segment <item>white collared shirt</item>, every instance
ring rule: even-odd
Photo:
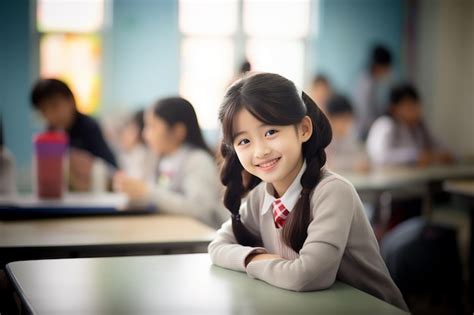
[[[298,174],[293,181],[284,194],[280,199],[282,203],[289,212],[291,212],[299,198],[302,190],[302,186],[300,180],[303,174],[306,169],[306,163],[305,160]],[[271,208],[273,203],[277,198],[274,197],[274,187],[269,183],[265,183],[265,194],[263,204],[261,210],[262,217]]]

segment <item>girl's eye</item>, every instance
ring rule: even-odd
[[[236,143],[238,144],[236,145],[244,145],[250,142],[249,141],[248,139],[242,139]]]
[[[276,134],[278,131],[274,129],[270,129],[272,130],[268,130],[265,134],[266,137]]]

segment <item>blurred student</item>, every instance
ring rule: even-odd
[[[93,118],[81,113],[77,110],[74,95],[68,86],[62,81],[55,79],[39,79],[35,84],[31,93],[31,99],[33,107],[39,112],[44,119],[49,130],[62,130],[66,132],[69,138],[70,151],[69,156],[70,172],[69,176],[71,189],[79,191],[87,191],[92,189],[93,183],[97,181],[92,174],[104,173],[93,171],[106,167],[117,168],[117,163],[115,157],[105,140],[98,124]],[[98,165],[106,165],[103,167]]]
[[[211,226],[216,227],[222,223],[220,211],[220,187],[217,167],[212,154],[204,141],[193,106],[185,99],[178,97],[160,99],[154,106],[145,112],[145,120],[144,137],[151,150],[159,158],[158,163],[156,180],[153,184],[133,178],[120,171],[114,176],[114,186],[117,191],[126,193],[133,200],[143,202],[151,202],[155,204],[160,212],[182,214],[189,215]]]
[[[393,87],[390,93],[390,102],[388,114],[377,119],[370,130],[367,142],[367,149],[372,162],[378,165],[411,165],[424,166],[436,163],[448,163],[453,161],[453,156],[447,149],[443,148],[433,136],[423,121],[422,114],[421,101],[415,88],[410,84],[404,82]]]
[[[326,113],[330,121],[333,133],[333,137],[331,143],[326,149],[328,166],[335,171],[356,171],[361,172],[368,171],[369,167],[369,160],[363,146],[358,140],[354,131],[354,124],[355,118],[352,106],[348,99],[341,95],[334,95],[327,101]]]
[[[356,111],[358,135],[361,141],[365,141],[369,130],[372,124],[377,118],[385,113],[389,88],[392,83],[392,55],[386,47],[377,44],[372,50],[367,68],[359,78],[354,92],[353,99]]]
[[[240,64],[238,69],[234,75],[229,83],[229,85],[233,84],[235,81],[241,78],[247,74],[248,73],[252,71],[252,66],[250,62],[246,59],[244,59]]]
[[[321,74],[317,74],[313,79],[310,89],[310,96],[321,109],[326,112],[327,101],[331,97],[332,93],[332,87],[330,82],[327,77]]]
[[[4,144],[2,117],[0,115],[0,195],[7,195],[12,194],[16,192],[15,169],[15,165],[13,156],[11,154]]]
[[[156,158],[153,157],[150,151],[147,147],[143,137],[144,123],[144,110],[139,110],[130,117],[126,122],[123,128],[119,133],[119,156],[118,154],[120,169],[124,171],[128,176],[139,179],[146,179],[149,177],[150,171],[153,167],[153,162]]]

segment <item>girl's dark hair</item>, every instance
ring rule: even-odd
[[[223,160],[221,171],[221,181],[225,187],[224,204],[231,213],[232,217],[232,226],[235,237],[240,244],[247,246],[259,246],[261,242],[258,237],[250,232],[244,225],[240,219],[239,211],[242,197],[257,185],[261,180],[245,171],[242,166],[233,147],[234,121],[236,115],[241,109],[246,109],[256,118],[266,124],[273,125],[295,125],[301,122],[306,115],[311,118],[313,126],[312,137],[302,145],[303,156],[307,164],[306,169],[301,178],[301,184],[303,188],[301,195],[285,224],[282,231],[283,242],[298,253],[307,237],[307,231],[310,221],[310,194],[319,182],[322,175],[321,169],[326,161],[326,155],[324,149],[331,141],[332,133],[329,121],[311,98],[305,93],[299,94],[293,82],[277,74],[265,73],[260,73],[243,78],[232,85],[227,91],[220,109],[219,116],[223,132],[223,139],[220,147]],[[243,171],[246,176],[245,186],[242,179]]]
[[[388,116],[391,117],[396,124],[397,128],[394,133],[394,137],[391,141],[394,146],[397,146],[400,138],[399,134],[400,130],[399,122],[392,114],[391,109],[395,107],[400,105],[404,100],[412,100],[419,103],[420,99],[419,95],[415,87],[410,83],[406,82],[402,82],[393,86],[390,91],[389,98],[390,105],[389,107]],[[421,132],[423,144],[422,143],[423,149],[432,149],[434,145],[434,141],[429,132],[424,122],[421,119],[419,126]]]
[[[139,138],[140,143],[145,144],[145,141],[143,136],[144,124],[144,111],[145,110],[141,109],[137,111],[136,111],[130,119],[129,122],[129,124],[135,124],[138,129],[139,134],[138,138]]]
[[[39,79],[35,84],[32,90],[31,95],[31,100],[33,107],[38,108],[43,101],[51,98],[57,96],[62,96],[70,99],[74,101],[74,97],[72,92],[66,83],[57,79]]]
[[[212,155],[212,152],[206,144],[199,126],[195,111],[191,103],[185,99],[180,97],[170,97],[168,98],[160,99],[153,105],[153,114],[162,119],[171,127],[172,127],[178,123],[182,123],[185,125],[187,130],[186,134],[185,143],[204,150]]]

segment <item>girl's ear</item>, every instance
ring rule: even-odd
[[[313,131],[313,124],[311,119],[309,116],[305,116],[302,121],[301,121],[299,130],[302,142],[306,142],[307,141],[311,138]]]

